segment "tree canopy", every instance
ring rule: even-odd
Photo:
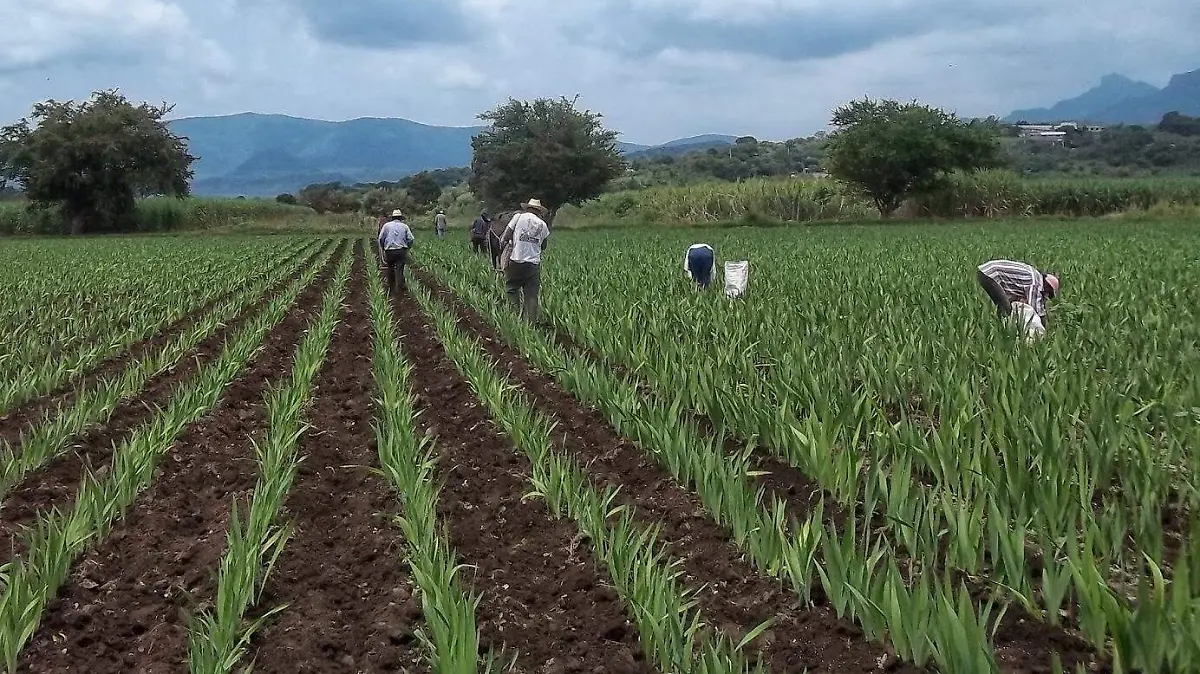
[[[1004,161],[998,136],[998,127],[994,120],[964,121],[942,110],[914,102],[902,104],[895,101],[862,99],[838,108],[833,112],[832,123],[837,129],[828,138],[825,161],[827,170],[836,178],[858,186],[871,198],[883,217],[889,217],[909,196],[935,188],[941,178],[952,171],[970,171],[1002,165]]]
[[[155,195],[187,196],[194,158],[188,153],[185,139],[172,134],[163,118],[173,108],[168,105],[154,106],[144,103],[135,106],[114,90],[94,93],[91,99],[80,103],[51,101],[35,104],[31,116],[0,130],[0,174],[20,185],[33,207],[63,207],[73,234],[119,230],[129,225],[135,212],[135,199]]]
[[[409,178],[406,188],[408,195],[417,208],[422,209],[427,208],[438,200],[442,192],[442,187],[429,172],[423,171]]]
[[[490,126],[474,137],[470,183],[471,189],[494,207],[510,207],[530,198],[537,198],[550,209],[550,223],[559,208],[567,204],[579,204],[599,196],[609,181],[625,172],[625,163],[617,148],[617,133],[603,128],[600,113],[575,109],[576,100],[564,98],[556,99],[540,98],[530,102],[512,100],[478,116]]]

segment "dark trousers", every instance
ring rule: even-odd
[[[1002,318],[1009,316],[1012,312],[1011,302],[997,281],[988,276],[981,271],[976,274],[978,281],[997,308],[998,315]]]
[[[471,237],[471,245],[473,252],[479,253],[484,251],[485,243],[485,239],[482,237]]]
[[[402,291],[406,289],[406,285],[404,273],[404,268],[406,264],[408,251],[407,249],[390,249],[384,251],[383,255],[386,266],[386,271],[385,280],[389,290],[393,292]]]
[[[500,256],[502,251],[502,247],[500,243],[500,237],[493,233],[489,233],[488,238],[488,244],[493,270],[499,270]]]
[[[540,287],[540,264],[513,261],[509,263],[506,270],[506,288],[509,302],[514,311],[519,311],[526,320],[533,322],[537,319],[539,307],[538,300],[538,295]]]
[[[693,280],[702,287],[707,288],[710,284],[712,280],[713,253],[710,249],[698,248],[688,252],[688,259],[690,272]]]

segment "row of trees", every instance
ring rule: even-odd
[[[0,130],[0,179],[18,185],[34,208],[64,208],[73,233],[117,230],[133,215],[136,198],[152,195],[187,196],[195,158],[187,152],[186,139],[174,135],[163,121],[171,106],[133,105],[115,91],[106,91],[82,103],[48,101],[35,106],[31,117]],[[601,114],[576,108],[577,98],[543,98],[532,101],[511,100],[479,116],[487,128],[473,139],[473,160],[469,169],[423,172],[399,181],[347,187],[336,184],[308,186],[295,195],[279,195],[280,201],[307,205],[319,212],[365,211],[373,214],[397,207],[420,211],[437,202],[444,189],[465,177],[473,194],[493,209],[510,208],[529,198],[539,198],[550,210],[550,223],[561,207],[594,199],[628,173],[629,166],[618,150],[616,132],[604,127]],[[938,109],[914,103],[864,99],[836,109],[832,121],[837,130],[821,143],[819,161],[833,176],[861,187],[886,217],[909,195],[934,188],[946,173],[998,166],[1004,161],[995,120],[965,121]],[[746,136],[728,149],[726,159],[739,161],[760,176],[764,171],[806,169],[819,157],[815,146],[797,143],[765,144]],[[671,160],[658,159],[659,166],[671,165]],[[709,161],[720,156],[720,151],[707,155]],[[704,164],[706,157],[686,161]]]

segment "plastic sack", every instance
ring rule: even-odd
[[[732,298],[736,298],[742,296],[746,291],[748,285],[749,261],[737,261],[735,262],[725,262],[724,270],[725,296]]]
[[[1012,317],[1027,343],[1032,343],[1042,338],[1045,334],[1045,328],[1040,318],[1030,305],[1020,302],[1013,302],[1012,307],[1013,312]]]

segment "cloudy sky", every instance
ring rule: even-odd
[[[472,125],[476,114],[505,99],[579,94],[582,106],[601,111],[625,141],[649,143],[702,133],[752,134],[769,140],[806,135],[826,125],[831,107],[863,95],[919,99],[972,116],[1046,104],[1084,90],[1105,73],[1118,72],[1162,86],[1171,73],[1200,69],[1200,4],[1194,0],[1145,0],[1137,10],[1129,0],[227,0],[0,0],[0,122],[19,119],[37,99],[82,99],[95,89],[118,87],[134,99],[175,102],[177,117],[255,111],[330,119],[391,115],[441,125]]]

